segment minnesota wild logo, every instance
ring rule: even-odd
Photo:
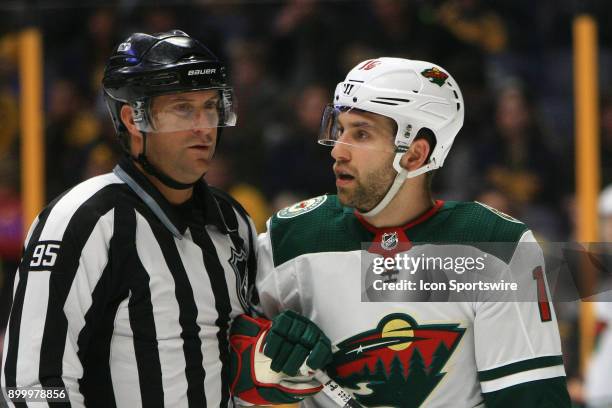
[[[327,198],[327,195],[320,196],[296,203],[277,212],[277,217],[285,219],[295,217],[311,211],[317,208],[325,202]]]
[[[358,334],[338,344],[339,349],[335,354],[329,373],[340,385],[352,391],[358,402],[371,407],[379,406],[404,408],[409,407],[419,407],[436,387],[445,374],[441,371],[457,346],[465,331],[459,324],[442,324],[420,325],[408,314],[396,313],[384,317],[375,329]]]
[[[434,83],[441,87],[445,82],[448,77],[448,74],[447,74],[436,67],[431,67],[433,68],[426,69],[421,72],[422,75],[430,80],[430,82]]]

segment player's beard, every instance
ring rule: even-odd
[[[390,188],[397,174],[392,165],[392,162],[388,162],[385,166],[359,178],[355,178],[355,186],[351,189],[344,187],[338,187],[338,197],[341,203],[345,206],[353,207],[361,212],[366,212],[371,210],[379,203],[380,203]]]

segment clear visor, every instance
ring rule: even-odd
[[[176,94],[156,96],[146,102],[139,101],[132,105],[135,124],[141,132],[153,132],[160,133],[233,126],[235,126],[237,119],[232,91],[228,89],[196,91]]]
[[[318,137],[318,143],[327,146],[332,146],[339,144],[385,152],[395,153],[408,151],[406,146],[395,146],[394,142],[397,129],[395,122],[381,115],[361,110],[357,108],[344,106],[335,106],[330,104],[325,107]]]

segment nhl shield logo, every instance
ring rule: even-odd
[[[236,287],[239,300],[245,310],[250,310],[248,299],[249,299],[248,273],[247,262],[247,254],[242,247],[239,251],[232,247],[230,259],[228,259],[228,263],[231,265],[236,277]]]
[[[385,233],[382,235],[381,244],[382,248],[386,250],[391,250],[397,247],[399,241],[397,232],[392,232],[394,233]]]

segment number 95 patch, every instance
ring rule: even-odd
[[[34,248],[28,268],[31,271],[43,271],[48,270],[54,266],[56,262],[60,247],[61,241],[39,241]]]

